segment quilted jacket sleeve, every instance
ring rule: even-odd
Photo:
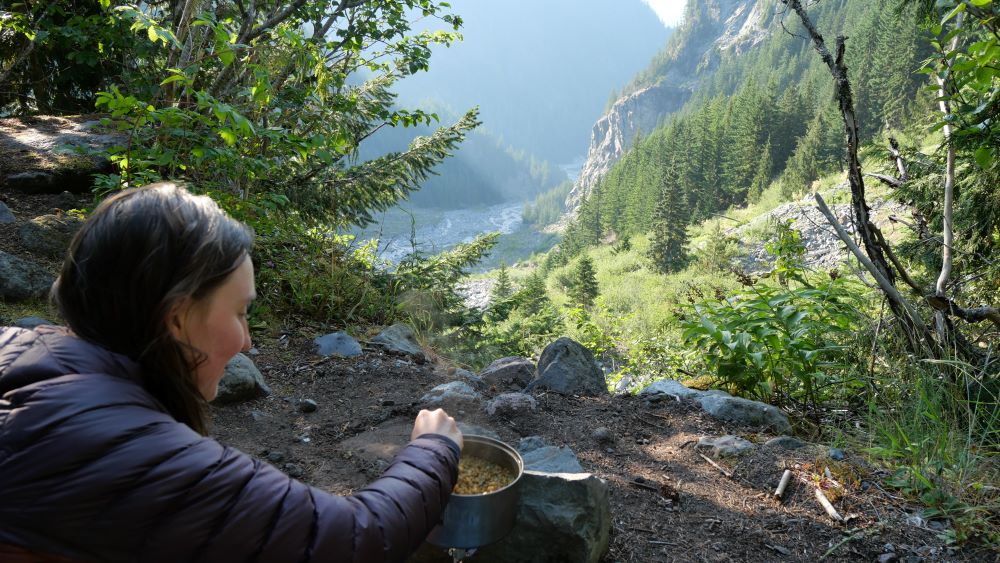
[[[36,388],[27,387],[5,397],[9,413],[0,433],[0,541],[20,545],[49,547],[52,552],[103,561],[365,561],[401,561],[417,548],[440,518],[457,475],[459,448],[446,437],[429,434],[414,440],[401,451],[381,478],[353,495],[340,498],[292,479],[269,465],[196,433],[163,413],[150,408],[147,397],[138,386],[123,387],[112,378],[92,375],[63,377]],[[64,408],[66,404],[91,405],[76,411]],[[47,401],[60,408],[45,409]]]

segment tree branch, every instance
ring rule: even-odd
[[[971,323],[976,323],[986,320],[990,320],[1000,329],[1000,312],[997,308],[986,306],[967,308],[962,308],[949,298],[944,296],[932,295],[927,295],[926,300],[929,305],[936,310],[951,316],[957,317]]]

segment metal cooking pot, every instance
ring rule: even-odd
[[[520,479],[523,473],[523,460],[517,451],[503,442],[483,436],[464,435],[463,455],[477,457],[504,467],[516,475],[514,481],[505,487],[487,494],[471,495],[452,494],[443,516],[442,523],[433,529],[427,539],[430,544],[446,548],[472,549],[488,545],[501,539],[513,528],[518,504]]]

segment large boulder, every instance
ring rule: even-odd
[[[94,184],[93,174],[110,172],[112,168],[104,150],[111,146],[124,144],[124,134],[103,128],[98,120],[78,117],[33,116],[33,117],[0,119],[0,187],[31,193],[58,193],[67,190],[78,193],[90,192]]]
[[[46,295],[55,279],[40,265],[0,251],[0,299],[18,301],[35,298],[40,298]]]
[[[363,351],[360,345],[353,337],[342,331],[315,337],[314,342],[316,354],[324,357],[334,355],[342,357],[352,357],[360,355]]]
[[[597,563],[608,550],[611,519],[608,487],[605,481],[590,473],[550,473],[525,470],[520,483],[520,499],[514,527],[508,535],[498,542],[477,551],[473,560],[483,563],[563,563],[568,562]]]
[[[73,236],[82,224],[81,220],[71,215],[59,214],[57,215],[43,215],[35,218],[21,226],[19,233],[21,237],[23,246],[29,251],[52,258],[61,258],[65,255]]]
[[[665,379],[654,382],[640,391],[639,396],[648,399],[659,396],[675,397],[679,399],[692,399],[701,396],[703,392],[688,388],[678,381],[669,379]]]
[[[261,373],[250,358],[239,352],[226,365],[224,375],[218,386],[218,393],[214,402],[224,404],[251,400],[263,396],[270,395],[271,391],[265,382]]]
[[[413,331],[410,327],[403,324],[394,324],[384,330],[371,341],[374,345],[381,347],[384,351],[410,356],[421,362],[426,360],[426,356],[423,350],[420,346]]]
[[[530,470],[551,473],[581,473],[583,469],[575,453],[567,446],[553,446],[538,436],[531,436],[520,440],[517,448],[523,459],[525,468]]]
[[[561,337],[544,349],[539,359],[536,378],[529,384],[528,389],[549,389],[560,393],[593,396],[608,394],[608,389],[604,373],[597,364],[591,352],[580,344],[567,337]]]
[[[531,360],[521,357],[514,356],[497,359],[478,374],[486,384],[500,390],[522,390],[531,382],[535,375],[535,365]]]

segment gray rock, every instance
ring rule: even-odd
[[[754,446],[751,442],[739,437],[731,435],[727,435],[715,438],[707,437],[701,437],[696,447],[699,449],[710,449],[716,457],[725,457],[738,455],[746,451],[751,450]]]
[[[7,224],[15,222],[16,218],[4,202],[0,201],[0,224]]]
[[[539,472],[556,473],[578,473],[584,471],[572,449],[565,446],[552,446],[536,435],[521,440],[517,448],[524,461],[525,469]]]
[[[283,468],[285,473],[290,477],[294,479],[300,478],[304,473],[304,469],[300,465],[293,463],[286,463]]]
[[[433,407],[441,407],[448,411],[467,407],[481,399],[481,396],[467,383],[460,381],[454,381],[449,383],[440,385],[432,389],[420,399],[420,403],[426,406]]]
[[[422,361],[426,358],[425,354],[417,341],[414,333],[410,327],[402,324],[394,324],[384,330],[372,340],[372,344],[379,346],[387,351],[402,354],[409,355]]]
[[[26,317],[18,320],[13,323],[14,327],[30,329],[36,328],[37,326],[48,325],[52,325],[53,323],[45,319],[38,317],[32,316],[30,317]]]
[[[543,350],[538,363],[538,376],[528,385],[528,390],[537,389],[549,389],[560,393],[593,396],[608,394],[608,388],[603,371],[598,367],[591,352],[578,343],[566,337],[561,337]]]
[[[488,437],[499,441],[503,441],[496,432],[490,429],[480,426],[463,422],[458,422],[457,425],[460,431],[465,435],[471,435]]]
[[[303,413],[310,413],[315,412],[318,408],[318,404],[314,400],[308,399],[303,399],[298,402],[298,410]]]
[[[218,393],[214,401],[215,403],[224,404],[245,401],[264,396],[270,395],[271,391],[265,382],[262,375],[251,359],[239,352],[227,363],[224,375],[219,384]]]
[[[60,258],[65,255],[73,236],[83,223],[80,219],[70,215],[61,214],[57,215],[43,215],[35,218],[21,226],[19,230],[23,246],[29,251],[52,258]]]
[[[352,357],[360,355],[363,352],[359,342],[346,333],[341,331],[317,337],[314,339],[315,349],[315,353],[321,356],[328,356],[335,355],[343,357]]]
[[[726,394],[712,394],[706,393],[697,398],[705,412],[719,419],[746,426],[750,426],[769,430],[774,432],[787,433],[791,431],[791,426],[786,415],[776,408],[761,402],[730,396]]]
[[[458,367],[451,375],[458,379],[466,382],[477,389],[485,389],[486,385],[485,381],[479,376],[467,370]]]
[[[838,461],[842,461],[846,458],[846,454],[842,449],[830,447],[829,456],[832,460]]]
[[[606,427],[599,427],[593,431],[591,436],[600,443],[612,443],[615,441],[613,436],[610,430]]]
[[[783,435],[768,440],[764,445],[764,447],[790,450],[793,449],[799,449],[808,445],[807,443],[791,436]]]
[[[278,451],[270,451],[266,456],[267,461],[273,464],[277,464],[283,462],[285,458],[285,453]]]
[[[498,389],[522,389],[530,383],[535,376],[535,365],[531,360],[521,357],[512,356],[497,359],[478,374],[488,386],[494,386]]]
[[[49,172],[38,170],[32,170],[13,174],[6,177],[6,183],[8,188],[15,190],[25,191],[31,193],[47,193],[55,191],[54,189],[57,185],[57,179],[55,175]]]
[[[0,251],[0,299],[15,301],[20,301],[35,298],[41,298],[48,293],[54,281],[53,277],[40,265]]]
[[[487,402],[485,406],[486,412],[492,416],[498,413],[502,415],[511,415],[521,411],[529,411],[534,412],[537,408],[537,401],[530,395],[522,393],[504,393]]]
[[[608,550],[611,519],[608,487],[605,481],[589,473],[546,473],[526,471],[520,480],[520,500],[514,527],[506,537],[498,542],[477,551],[473,559],[480,563],[560,563],[565,562],[598,563]]]
[[[654,382],[643,389],[639,394],[640,397],[649,398],[656,395],[664,395],[677,397],[683,399],[695,398],[705,394],[702,391],[689,389],[678,381],[670,379],[665,379]]]

